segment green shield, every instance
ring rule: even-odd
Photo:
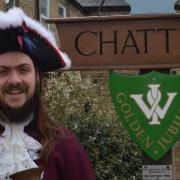
[[[136,76],[130,75],[124,75],[114,72],[109,72],[109,86],[111,93],[112,98],[115,108],[119,115],[120,119],[129,133],[131,137],[138,146],[151,158],[156,161],[165,155],[175,144],[178,140],[180,136],[180,99],[179,95],[180,91],[180,76],[176,75],[172,75],[164,74],[154,71],[153,71],[145,75],[140,75]]]

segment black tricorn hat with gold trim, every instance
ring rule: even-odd
[[[53,33],[46,29],[43,25],[27,16],[25,14],[22,9],[15,7],[5,12],[0,12],[0,54],[12,51],[19,51],[25,53],[31,57],[31,58],[37,65],[39,69],[42,73],[45,72],[52,71],[58,69],[67,69],[71,67],[71,62],[68,56],[63,52],[58,49],[55,40]]]

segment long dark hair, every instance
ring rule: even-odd
[[[37,127],[41,137],[41,141],[42,147],[40,155],[40,157],[43,161],[45,163],[47,162],[49,155],[56,142],[57,138],[60,138],[63,132],[62,131],[60,127],[56,121],[51,118],[44,107],[43,106],[41,101],[41,104],[39,108],[39,111],[36,117],[37,117],[36,122]]]
[[[45,105],[45,102],[41,99],[43,98],[42,95],[43,94],[42,89],[42,75],[37,68],[36,69],[35,67],[38,80],[37,81],[37,85],[36,83],[38,93],[35,95],[38,97],[35,97],[37,101],[35,109],[35,120],[38,131],[40,134],[42,147],[40,155],[40,157],[43,161],[45,163],[47,162],[49,155],[56,142],[57,138],[59,138],[62,136],[63,132],[58,122],[53,119],[49,114]]]

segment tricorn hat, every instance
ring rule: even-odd
[[[2,54],[11,51],[18,51],[23,52],[30,56],[33,61],[35,61],[39,69],[42,73],[45,72],[52,71],[58,69],[67,69],[71,66],[71,62],[68,56],[64,53],[60,51],[57,47],[53,33],[46,29],[43,25],[27,16],[25,14],[22,9],[15,7],[5,12],[0,12],[0,54]]]

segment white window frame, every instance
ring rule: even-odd
[[[50,15],[49,10],[50,1],[48,0],[46,0],[47,3],[46,4],[47,16],[41,13],[41,6],[40,9],[40,23],[41,21],[44,25],[43,19],[49,18],[49,13]],[[49,30],[49,24],[48,24],[46,26]]]
[[[66,17],[67,16],[66,13],[66,8],[63,4],[59,2],[58,5],[58,13],[59,17]],[[63,16],[60,16],[59,13],[59,7],[63,9]]]

